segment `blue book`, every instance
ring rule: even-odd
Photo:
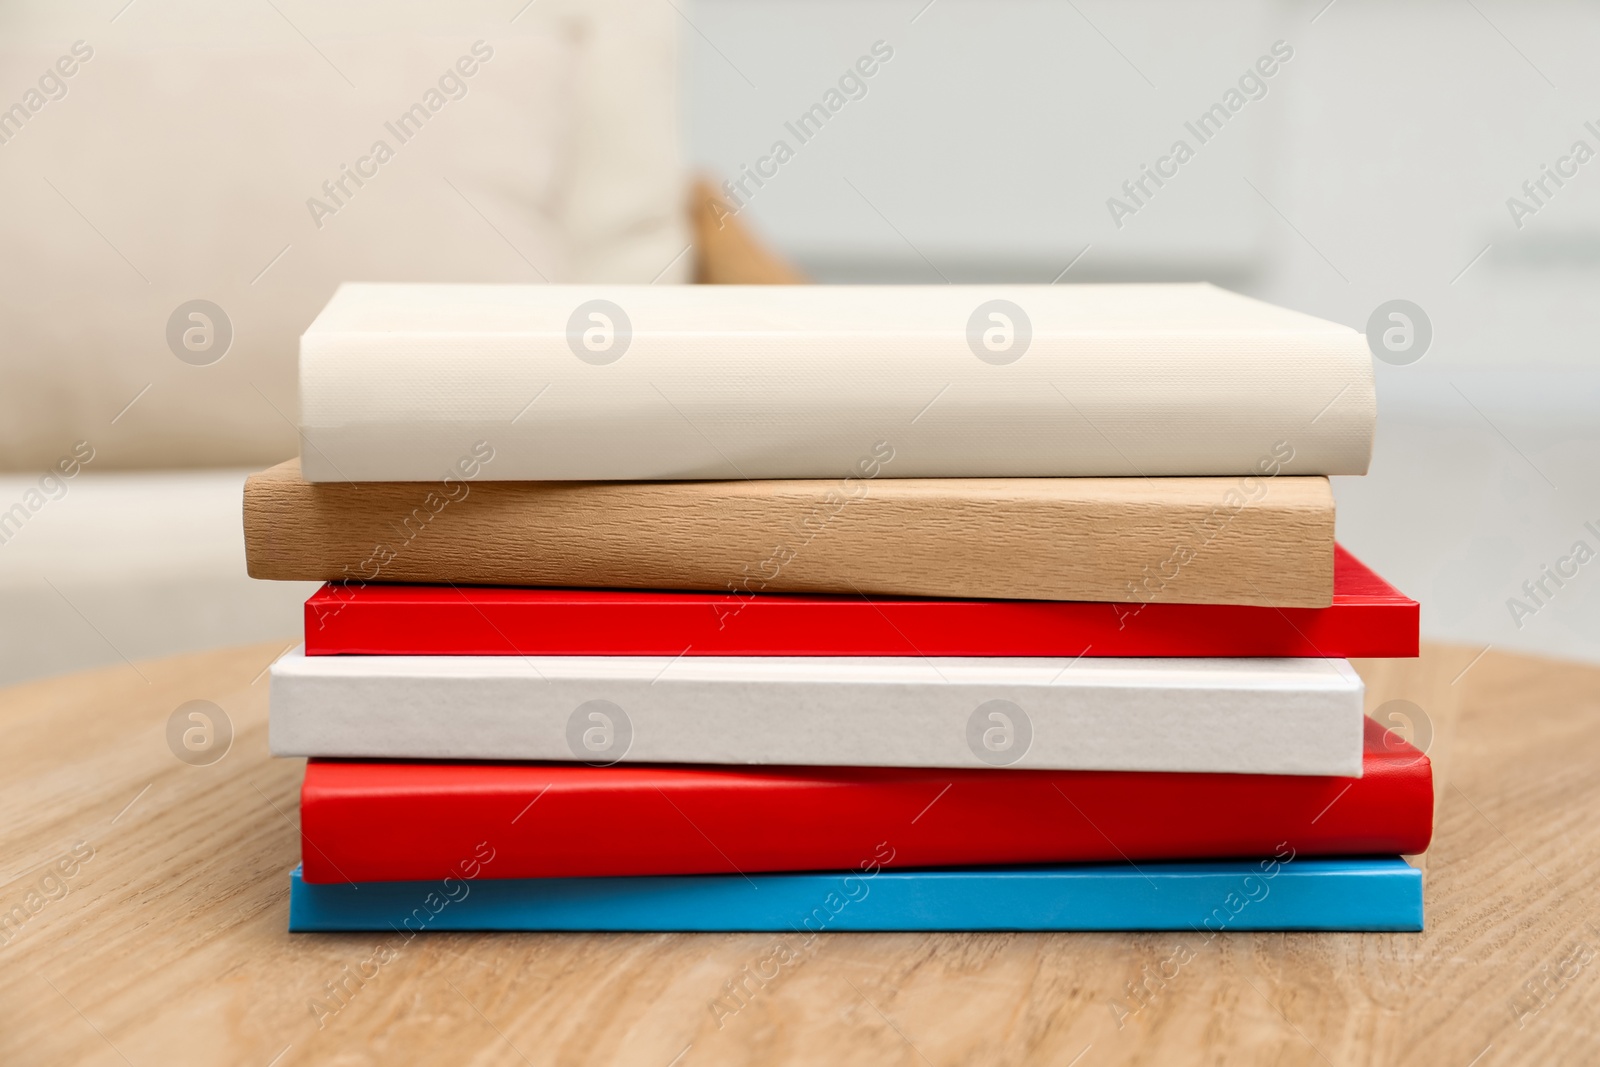
[[[1422,873],[1397,857],[1086,865],[1014,868],[888,870],[874,866],[847,872],[517,879],[448,877],[435,881],[310,884],[291,872],[290,931],[691,931],[1002,931],[1191,930],[1422,931]]]

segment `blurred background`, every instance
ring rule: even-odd
[[[455,4],[13,0],[0,19],[0,395],[0,683],[194,649],[295,635],[307,587],[246,578],[238,507],[243,474],[296,453],[295,339],[341,280],[610,281],[667,284],[804,277],[821,282],[1204,280],[1362,329],[1391,300],[1416,304],[1432,333],[1419,359],[1377,365],[1380,421],[1371,474],[1335,480],[1340,540],[1422,604],[1425,638],[1600,661],[1600,560],[1531,600],[1523,588],[1581,542],[1600,552],[1600,33],[1600,7],[1556,0],[1231,0],[1227,2],[959,0],[472,0]]]

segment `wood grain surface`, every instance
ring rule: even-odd
[[[1223,603],[1316,607],[1331,604],[1334,502],[1325,478],[891,479],[617,483],[499,482],[310,484],[292,461],[249,477],[244,502],[246,549],[251,576],[270,579],[701,589],[743,596],[757,592],[815,592],[1136,602]]]
[[[31,684],[0,692],[0,818],[4,818],[0,909],[25,911],[0,937],[0,1063],[13,1064],[508,1064],[1077,1064],[1443,1064],[1455,1067],[1596,1062],[1600,1057],[1600,909],[1594,876],[1600,841],[1600,669],[1466,649],[1431,647],[1420,660],[1365,663],[1370,711],[1407,718],[1435,761],[1438,806],[1436,843],[1425,857],[1427,932],[1416,934],[999,934],[840,934],[790,942],[797,958],[735,1003],[727,989],[773,954],[771,935],[423,935],[407,943],[396,936],[286,934],[287,870],[298,860],[297,794],[302,762],[266,756],[266,665],[282,647],[259,646],[126,666]],[[169,750],[166,725],[179,705],[198,698],[221,706],[235,731],[230,750],[212,765],[186,765]],[[1142,1003],[1128,988],[1146,981]]]
[[[750,229],[709,178],[700,177],[691,184],[688,216],[693,235],[695,252],[694,282],[700,284],[800,284],[807,280],[798,270],[767,247]]]

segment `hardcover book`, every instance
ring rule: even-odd
[[[296,648],[271,666],[270,747],[275,755],[415,759],[485,759],[842,766],[919,766],[1360,775],[1362,766],[1362,681],[1346,661],[1335,659],[1212,659],[828,657],[632,657],[306,656]]]
[[[308,883],[422,881],[444,878],[483,841],[492,841],[497,859],[482,872],[485,878],[550,878],[846,869],[891,840],[897,867],[933,867],[1229,858],[1268,855],[1286,841],[1304,855],[1421,854],[1431,838],[1433,783],[1428,757],[1368,719],[1360,778],[1271,775],[960,769],[689,766],[309,761],[300,804],[304,876]]]
[[[1419,607],[1340,546],[1335,546],[1333,604],[1325,608],[1280,608],[1260,606],[932,599],[852,595],[685,593],[651,591],[327,583],[306,601],[304,629],[307,655],[359,654],[374,655],[914,656],[1355,657],[1408,657],[1418,655]]]
[[[1397,857],[1348,859],[1296,858],[1289,852],[1258,860],[1164,864],[957,870],[884,870],[867,859],[862,868],[828,873],[486,880],[451,877],[442,881],[311,884],[291,873],[289,927],[290,931],[376,931],[400,940],[431,931],[772,931],[805,945],[813,934],[852,931],[1069,930],[1178,930],[1197,938],[1248,930],[1420,931],[1423,927],[1422,873]]]
[[[405,483],[309,484],[293,462],[250,476],[245,485],[244,520],[248,572],[256,578],[335,581],[343,589],[378,582],[698,590],[743,596],[775,592],[1164,603],[1223,603],[1326,608],[1333,595],[1334,500],[1325,477],[1217,478],[846,479],[823,481],[571,483],[494,481],[499,453],[490,450],[448,480],[428,485]]]
[[[1256,476],[1277,465],[1296,475],[1363,474],[1368,467],[1376,412],[1371,355],[1357,330],[1201,284],[934,286],[631,286],[345,284],[302,336],[300,354],[302,463],[311,482],[438,481],[474,441],[495,446],[495,478],[523,480],[839,479],[874,461],[885,478],[969,477]]]

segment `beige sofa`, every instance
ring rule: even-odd
[[[500,4],[390,5],[369,0],[337,9],[221,9],[194,0],[129,8],[112,23],[81,26],[56,6],[33,0],[16,16],[20,28],[0,49],[5,84],[39,87],[0,128],[0,186],[16,209],[0,217],[0,317],[7,323],[0,386],[0,684],[77,669],[247,641],[294,638],[308,586],[250,581],[245,575],[239,513],[243,475],[296,453],[295,338],[341,280],[689,282],[794,280],[701,190],[692,198],[676,149],[676,13],[658,0],[543,0],[519,13]]]

